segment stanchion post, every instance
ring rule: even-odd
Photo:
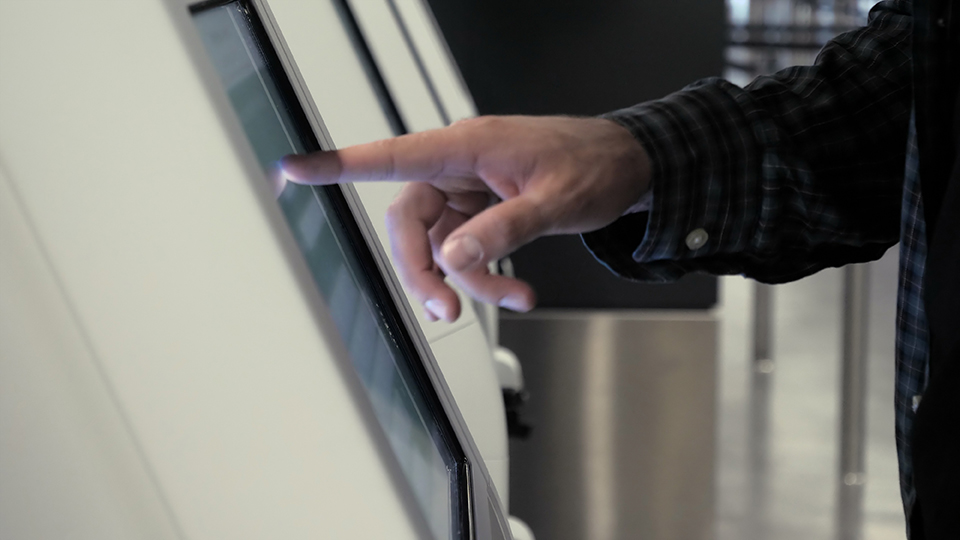
[[[847,265],[844,272],[843,338],[841,398],[841,478],[844,484],[849,485],[862,483],[865,470],[866,401],[869,289],[868,266],[862,265]]]
[[[771,373],[774,368],[772,348],[773,320],[773,286],[757,282],[755,285],[753,333],[753,358],[755,371],[762,373]]]
[[[845,266],[844,273],[841,401],[838,527],[838,537],[842,540],[857,540],[861,536],[863,492],[865,479],[866,406],[869,308],[869,267],[863,264]]]

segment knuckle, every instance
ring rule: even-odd
[[[388,230],[393,230],[402,225],[405,217],[405,202],[399,197],[391,202],[386,211],[385,218],[385,222]]]

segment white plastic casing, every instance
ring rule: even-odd
[[[266,187],[229,136],[163,1],[31,2],[0,0],[0,537],[21,540],[60,538],[194,538],[427,538],[384,452],[383,441],[357,397],[357,386],[343,369],[344,350],[318,297],[303,285],[304,268],[292,258],[276,225],[277,214],[265,210]]]
[[[391,137],[393,132],[367,76],[361,58],[350,42],[332,0],[270,0],[271,8],[333,141],[340,147]],[[462,315],[453,323],[427,321],[415,297],[408,297],[467,424],[482,455],[502,501],[506,505],[509,493],[508,449],[504,407],[490,348],[469,298],[461,294]],[[443,127],[443,119],[386,0],[362,0],[349,3],[405,125],[412,131]],[[452,63],[422,5],[417,2],[401,2],[396,5],[401,9],[410,35],[425,52],[422,56],[432,69],[429,75],[434,86],[443,92],[445,106],[461,117],[474,116],[472,103],[458,82]],[[397,183],[364,183],[355,186],[383,245],[390,254],[385,218],[387,208],[402,187]]]

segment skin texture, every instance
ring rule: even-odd
[[[616,220],[648,190],[651,164],[645,151],[626,129],[611,121],[593,118],[493,116],[464,120],[443,128],[331,151],[283,158],[281,166],[288,181],[317,185],[365,181],[391,181],[408,182],[388,210],[387,222],[393,256],[401,279],[423,305],[429,317],[453,322],[460,314],[460,300],[444,279],[453,283],[475,299],[517,311],[528,311],[535,306],[535,293],[526,282],[489,273],[486,264],[504,257],[523,245],[543,235],[583,233],[601,228]]]

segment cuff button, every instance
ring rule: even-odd
[[[685,242],[687,247],[691,250],[697,250],[705,245],[709,238],[708,233],[701,227],[690,232],[686,237]]]

